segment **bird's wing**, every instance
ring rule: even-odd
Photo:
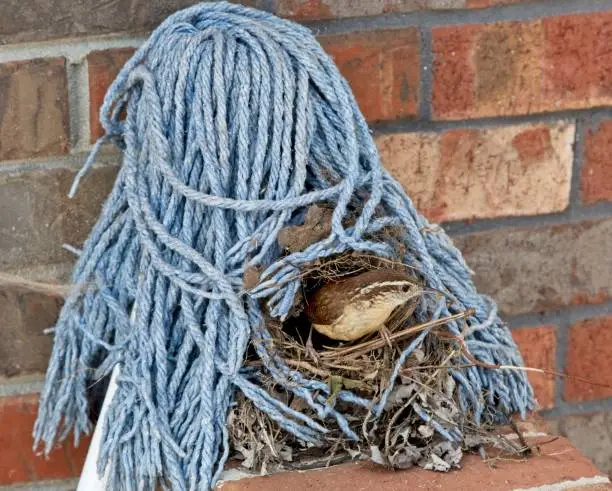
[[[333,293],[337,286],[332,283],[328,283],[319,289],[308,299],[307,312],[309,318],[311,322],[316,324],[327,325],[331,324],[342,315],[344,307],[344,302],[338,301],[338,295]]]

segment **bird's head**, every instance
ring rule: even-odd
[[[403,304],[417,297],[422,293],[422,289],[416,280],[405,273],[391,270],[376,270],[359,275],[356,279],[360,280],[355,283],[355,287],[351,294],[354,302],[366,302],[370,304],[372,308],[383,307],[387,306],[393,308]]]

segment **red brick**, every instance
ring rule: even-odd
[[[50,479],[62,479],[79,476],[88,447],[88,441],[82,441],[78,448],[74,448],[73,444],[68,441],[61,446],[53,450],[48,459],[33,452],[32,428],[36,417],[38,402],[38,395],[21,396],[0,398],[0,485],[4,485]]]
[[[320,40],[323,47],[333,58],[343,76],[347,79],[365,117],[371,122],[416,116],[418,101],[419,71],[419,37],[416,29],[410,29],[385,30],[329,36],[323,36]]]
[[[518,125],[484,129],[456,129],[439,133],[400,133],[378,136],[377,142],[383,163],[407,191],[420,211],[433,221],[442,221],[515,215],[532,215],[562,211],[568,206],[573,155],[574,125],[566,123],[542,125]]]
[[[609,156],[612,155],[612,121],[608,121],[603,122],[596,127],[587,130],[585,140],[585,148],[584,161],[582,173],[581,192],[581,199],[584,204],[592,204],[603,201],[612,201],[612,163]]]
[[[612,11],[589,14],[551,17],[535,21],[438,27],[433,30],[434,65],[433,112],[438,119],[453,119],[523,114],[608,105],[612,103],[612,62],[607,55],[607,48],[612,41]]]
[[[520,328],[512,330],[513,337],[519,348],[525,364],[528,367],[550,370],[555,370],[556,366],[556,330],[555,326],[547,325],[542,326]],[[554,406],[555,390],[555,375],[528,372],[528,378],[534,389],[536,397],[541,409],[549,409]]]
[[[566,16],[555,18],[547,18],[542,21],[546,40],[544,57],[546,72],[545,80],[547,94],[564,107],[591,107],[597,105],[606,105],[612,102],[612,60],[609,55],[609,47],[612,42],[612,11],[582,15]]]
[[[386,469],[368,462],[349,463],[322,469],[300,472],[285,472],[263,477],[256,477],[234,481],[226,481],[219,487],[224,491],[261,491],[274,489],[291,490],[323,490],[346,491],[381,489],[388,491],[451,489],[457,491],[488,490],[506,491],[536,487],[592,477],[601,476],[601,473],[564,438],[540,445],[540,454],[525,460],[509,458],[502,458],[493,465],[476,455],[469,455],[464,458],[461,469],[445,473],[426,471],[419,468],[396,471]]]
[[[131,57],[135,50],[131,48],[125,48],[90,52],[87,58],[89,77],[89,88],[91,141],[93,142],[98,138],[103,135],[104,132],[99,120],[99,113],[107,90],[127,60]]]
[[[67,154],[69,144],[67,83],[64,58],[53,58],[13,62],[0,64],[0,160],[6,160]]]
[[[494,297],[505,316],[558,309],[563,306],[578,305],[587,303],[596,304],[608,301],[612,298],[612,257],[609,253],[609,244],[612,233],[612,219],[551,226],[499,229],[467,235],[454,236],[453,241],[462,251],[468,264],[475,272],[474,280],[479,291]]]
[[[397,13],[429,9],[436,10],[441,9],[464,8],[466,0],[393,0],[371,1],[337,0],[278,0],[275,14],[301,21],[320,20],[337,18],[360,17],[371,16],[389,13]]]
[[[575,402],[612,397],[612,373],[610,369],[610,359],[612,359],[612,316],[603,317],[585,320],[577,323],[570,328],[566,369],[569,376],[573,375],[585,378],[594,383],[603,385],[594,385],[580,380],[570,379],[566,380],[564,386],[564,398],[568,401]]]

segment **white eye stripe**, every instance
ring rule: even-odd
[[[413,288],[419,288],[414,283],[408,282],[404,280],[394,281],[377,282],[370,285],[364,287],[360,289],[360,293],[364,294],[376,289],[380,289],[385,287],[400,286],[405,286],[407,285]]]

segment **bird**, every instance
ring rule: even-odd
[[[388,340],[388,332],[385,323],[397,307],[412,301],[416,307],[416,299],[424,292],[417,280],[405,272],[383,268],[368,271],[338,280],[328,281],[311,293],[307,299],[305,310],[311,325],[311,329],[307,344],[308,351],[312,354],[312,329],[331,339],[341,341],[353,341],[377,331]]]

